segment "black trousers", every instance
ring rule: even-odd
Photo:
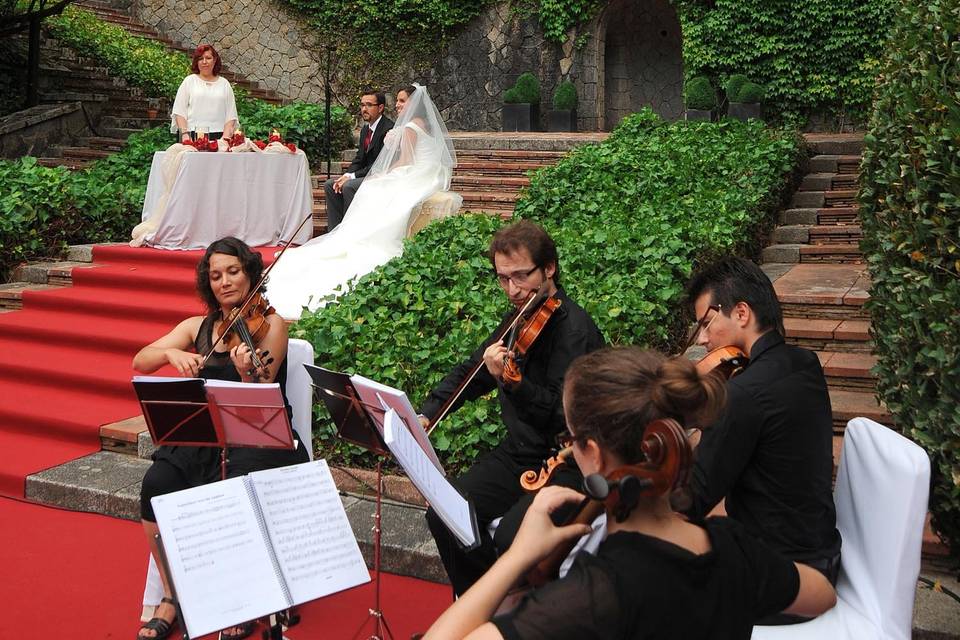
[[[470,469],[451,483],[474,505],[480,532],[480,546],[467,552],[432,509],[428,509],[426,515],[427,521],[455,594],[459,597],[482,576],[511,544],[533,497],[522,490],[519,479],[526,470],[540,470],[544,461],[540,456],[523,456],[511,453],[502,445],[480,457]],[[551,484],[570,487],[580,491],[582,480],[579,470],[572,462],[562,467],[553,475]],[[486,530],[491,521],[503,517],[492,538]]]

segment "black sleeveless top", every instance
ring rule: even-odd
[[[160,446],[153,455],[154,462],[162,460],[172,465],[194,486],[220,480],[220,449],[216,447]],[[248,448],[228,448],[227,477],[234,477],[254,471],[300,463],[310,460],[303,442],[299,442],[296,450]],[[241,382],[241,377],[230,358],[228,351],[215,352],[208,359],[200,374],[201,378]],[[205,317],[199,329],[194,344],[197,353],[206,354],[212,345],[214,324],[221,317],[218,312]],[[292,411],[286,393],[287,362],[285,357],[279,368],[275,382],[279,383],[288,415],[292,417]]]

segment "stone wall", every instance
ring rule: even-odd
[[[94,135],[82,110],[81,103],[73,103],[41,105],[17,112],[0,118],[0,158],[13,159],[28,155],[35,156],[44,156],[53,145],[64,145],[79,137]]]
[[[427,85],[451,130],[500,130],[503,94],[522,72],[532,71],[541,80],[541,114],[551,108],[553,91],[561,80],[572,80],[578,91],[578,126],[581,131],[609,130],[625,115],[648,105],[668,119],[681,115],[682,63],[680,49],[680,26],[668,0],[612,0],[595,20],[571,31],[563,44],[547,41],[535,17],[519,17],[507,1],[492,5],[466,27],[434,61],[411,62],[408,69],[395,74],[405,82],[418,81]],[[183,0],[132,0],[131,9],[137,17],[189,47],[206,41],[215,45],[229,67],[288,98],[320,102],[323,96],[323,48],[304,23],[285,13],[274,0],[215,0],[201,5]],[[342,84],[335,77],[334,90],[338,103],[355,106],[356,97],[338,89]],[[350,69],[337,69],[337,74],[350,74]]]
[[[289,14],[278,4],[269,0],[214,0],[205,4],[184,0],[132,0],[130,8],[134,15],[186,47],[195,47],[204,42],[215,46],[226,64],[234,70],[287,98],[321,103],[324,94],[321,46],[305,23]]]

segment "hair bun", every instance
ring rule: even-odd
[[[651,399],[658,408],[666,414],[675,416],[687,426],[703,426],[712,422],[719,414],[724,404],[726,395],[725,383],[715,375],[700,376],[694,363],[683,355],[663,360],[657,372],[657,378],[651,391]]]

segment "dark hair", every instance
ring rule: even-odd
[[[784,335],[782,310],[773,286],[768,276],[753,262],[737,257],[729,257],[709,265],[696,274],[687,285],[687,297],[690,304],[695,304],[698,298],[705,294],[709,294],[711,304],[720,305],[722,314],[729,317],[734,307],[740,302],[747,303],[757,319],[758,329],[762,331],[773,329]]]
[[[502,228],[495,233],[488,250],[488,256],[491,262],[495,267],[495,257],[496,253],[511,254],[516,252],[520,249],[526,249],[535,265],[540,268],[544,268],[551,262],[555,265],[554,284],[560,285],[560,268],[557,249],[555,243],[551,237],[542,227],[535,223],[527,220],[523,220],[517,223]]]
[[[412,85],[401,86],[397,91],[397,93],[402,92],[400,91],[407,93],[408,98],[413,95],[416,90],[416,86]]]
[[[565,410],[571,431],[577,440],[593,439],[603,448],[615,454],[627,465],[645,461],[641,448],[643,432],[647,424],[657,419],[672,418],[682,426],[700,427],[712,423],[724,406],[726,395],[725,382],[718,376],[701,376],[692,361],[682,356],[670,359],[658,352],[637,347],[608,347],[579,357],[572,363],[565,376]]]
[[[369,95],[374,95],[376,99],[377,105],[386,105],[386,97],[384,93],[375,89],[371,88],[364,88],[361,93],[361,97]]]
[[[222,63],[220,55],[212,45],[208,44],[200,44],[195,50],[193,54],[191,68],[192,72],[199,75],[199,61],[203,54],[209,51],[213,54],[214,60],[213,75],[219,75],[222,67]]]
[[[264,267],[262,256],[257,252],[251,250],[249,246],[242,241],[234,237],[225,237],[210,244],[196,268],[197,277],[196,282],[197,292],[211,313],[218,311],[220,307],[209,281],[209,265],[212,254],[217,253],[238,257],[252,288],[261,279]]]

